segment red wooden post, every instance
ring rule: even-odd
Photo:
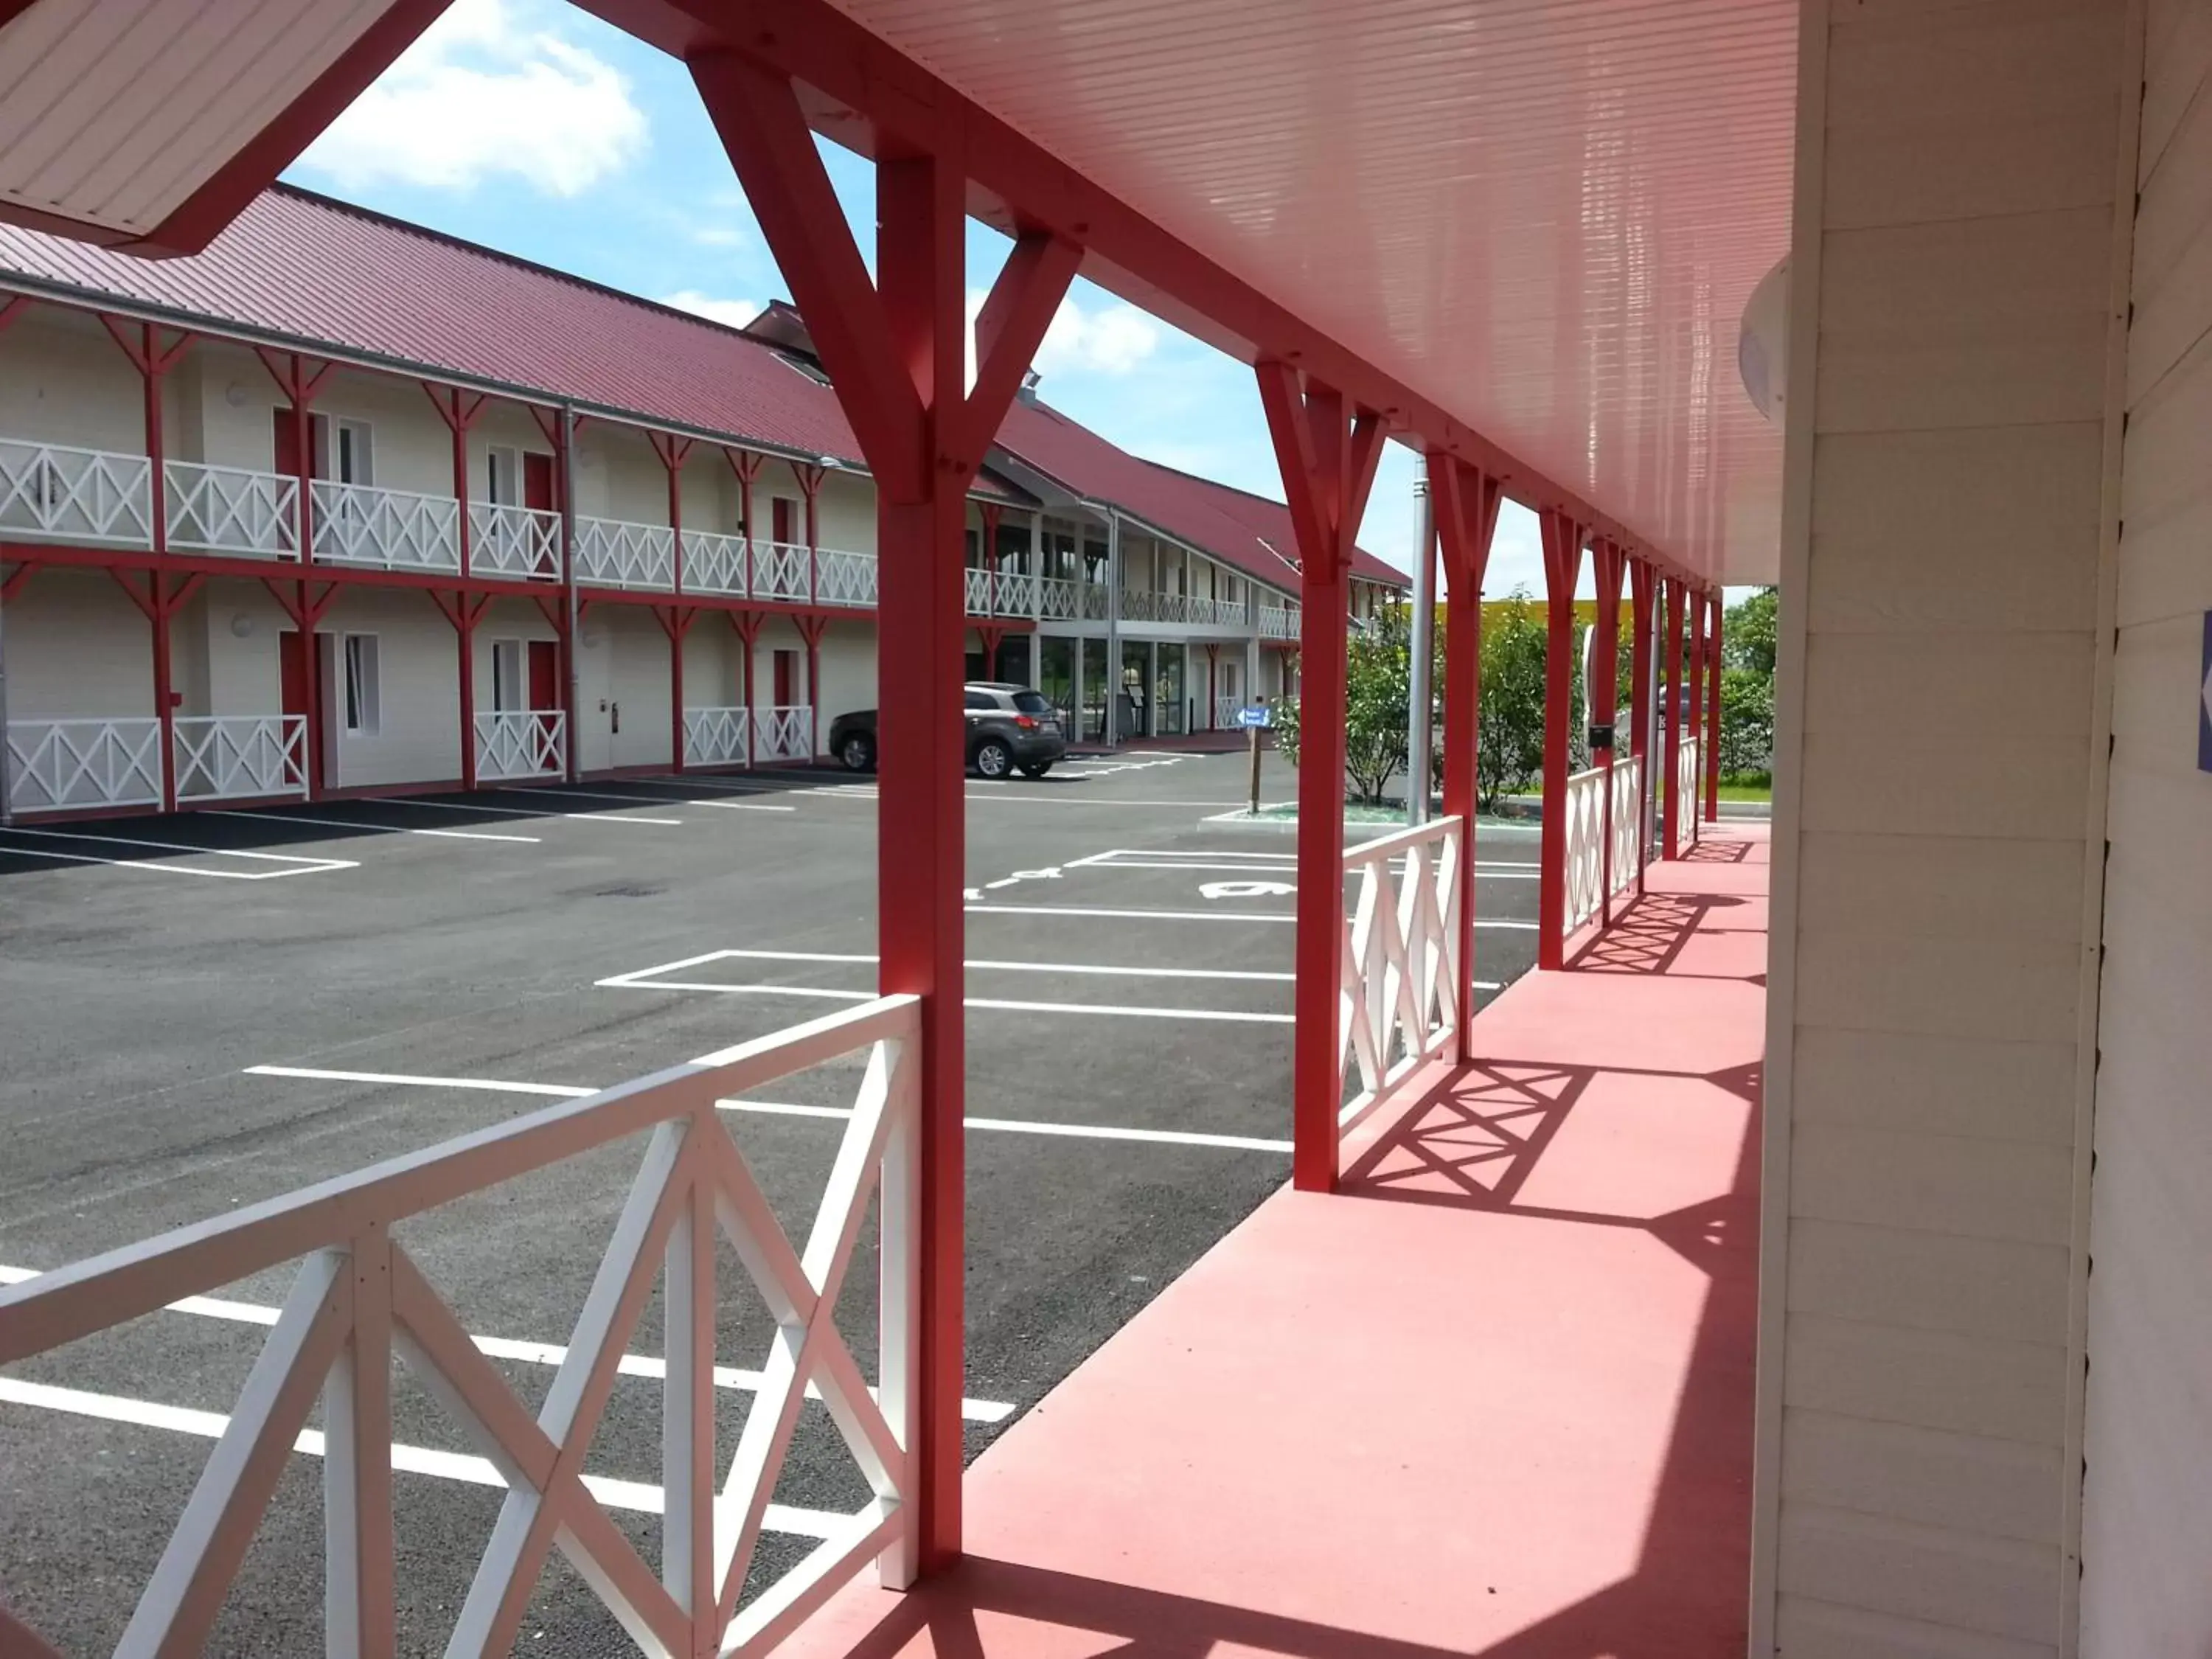
[[[668,640],[671,667],[672,769],[680,774],[684,769],[685,733],[684,719],[684,642],[699,611],[697,606],[654,605],[649,609]]]
[[[1590,724],[1607,734],[1604,745],[1593,749],[1593,762],[1605,770],[1600,910],[1601,927],[1612,925],[1613,818],[1613,767],[1616,743],[1612,732],[1618,714],[1619,613],[1624,554],[1618,542],[1601,538],[1591,547],[1596,587],[1596,642],[1591,655],[1590,684],[1588,689]]]
[[[1476,765],[1480,703],[1480,592],[1501,499],[1498,480],[1439,450],[1431,450],[1426,461],[1432,514],[1443,553],[1446,585],[1443,808],[1446,817],[1459,817],[1465,825],[1455,1020],[1456,1056],[1463,1063],[1471,1060],[1476,960],[1475,822],[1479,793]]]
[[[1686,738],[1694,743],[1703,729],[1705,687],[1705,595],[1694,586],[1685,590],[1689,636],[1686,669],[1687,679],[1686,707],[1683,718]],[[1683,803],[1679,823],[1686,829],[1685,840],[1694,841],[1700,803],[1702,764],[1693,774],[1688,799]]]
[[[803,613],[794,618],[805,650],[806,692],[809,714],[810,738],[809,760],[812,760],[820,754],[819,644],[830,619],[826,615]]]
[[[733,611],[726,613],[731,627],[741,641],[741,694],[744,708],[744,730],[745,743],[745,764],[750,768],[754,763],[753,745],[755,732],[755,657],[757,635],[764,618],[762,613],[747,611]]]
[[[1297,933],[1295,949],[1293,1088],[1293,1183],[1303,1191],[1334,1191],[1337,1182],[1342,1084],[1338,1038],[1342,969],[1344,779],[1348,578],[1352,551],[1379,458],[1384,428],[1376,411],[1359,407],[1348,417],[1343,394],[1278,360],[1256,364],[1259,386],[1298,543],[1302,580],[1300,654]]]
[[[1704,815],[1706,822],[1718,821],[1722,714],[1722,689],[1724,683],[1722,646],[1723,596],[1717,588],[1706,598],[1711,612],[1708,635],[1709,670],[1706,689],[1706,743],[1704,757]]]
[[[1651,787],[1650,744],[1652,706],[1651,684],[1654,641],[1656,571],[1648,561],[1631,555],[1626,560],[1632,599],[1631,750],[1632,757],[1644,763],[1643,779],[1638,793],[1637,875],[1638,896],[1642,894],[1650,836],[1648,816]]]
[[[684,551],[680,487],[681,468],[692,447],[694,439],[648,430],[647,438],[667,475],[668,516],[672,536],[672,591],[680,595],[684,591]]]
[[[790,80],[746,56],[713,52],[691,60],[692,72],[770,248],[808,326],[878,487],[879,560],[879,988],[920,997],[919,1428],[912,1455],[919,1494],[913,1543],[921,1571],[945,1566],[961,1552],[964,1270],[963,710],[965,492],[1081,259],[1080,249],[1060,238],[1023,232],[975,320],[975,384],[965,392],[964,174],[956,158],[888,143],[877,155],[877,282],[872,285],[823,168]]]
[[[99,320],[141,374],[143,388],[143,424],[145,452],[149,463],[149,508],[151,550],[159,556],[167,553],[166,453],[162,384],[167,373],[173,367],[194,337],[187,331],[178,331],[174,339],[165,346],[156,325],[144,322],[133,328],[119,319],[100,313]],[[22,302],[17,301],[0,313],[0,326],[14,320]]]
[[[1571,716],[1574,593],[1581,562],[1584,528],[1564,512],[1549,508],[1540,515],[1547,597],[1547,635],[1540,866],[1538,967],[1553,969],[1563,966],[1566,911],[1567,793]]]
[[[818,495],[826,471],[817,464],[788,463],[802,493],[804,503],[804,532],[807,550],[808,580],[807,595],[810,605],[818,603]]]
[[[721,451],[738,485],[740,501],[739,519],[744,545],[745,567],[742,592],[747,599],[753,595],[753,544],[754,535],[752,489],[765,459],[759,454],[722,445]]]
[[[1658,762],[1662,769],[1662,853],[1669,860],[1680,857],[1680,813],[1684,804],[1679,800],[1679,751],[1684,718],[1683,686],[1684,611],[1687,589],[1680,579],[1670,577],[1665,580],[1665,686],[1661,708],[1666,726],[1666,741]]]
[[[1000,526],[1004,508],[994,503],[985,503],[979,508],[982,522],[982,555],[987,573],[988,614],[994,617],[1000,614],[997,603],[998,546]],[[996,647],[989,647],[989,661],[987,666],[987,678],[996,678]]]
[[[297,483],[296,529],[299,557],[303,566],[313,562],[313,511],[312,484],[315,478],[311,404],[335,366],[326,361],[309,374],[305,358],[299,352],[282,353],[258,345],[254,349],[268,372],[289,402],[293,424]]]
[[[461,780],[463,789],[472,790],[477,787],[477,769],[474,723],[476,710],[473,658],[474,633],[492,598],[489,593],[473,596],[465,591],[455,591],[449,594],[434,588],[428,590],[434,604],[456,630],[459,670],[459,698]]]
[[[179,577],[176,588],[169,588],[167,574],[157,569],[148,572],[147,591],[142,595],[122,568],[108,567],[111,576],[148,619],[151,630],[153,694],[158,726],[162,811],[173,811],[176,807],[176,784],[173,740],[174,700],[171,628],[173,615],[205,581],[204,572]]]
[[[468,454],[467,435],[487,401],[487,393],[464,393],[459,388],[444,387],[426,380],[421,383],[424,392],[449,429],[452,440],[453,486],[458,514],[457,540],[459,574],[465,580],[471,574],[472,539],[468,478]]]

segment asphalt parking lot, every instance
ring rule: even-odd
[[[647,779],[0,831],[0,1279],[21,1278],[811,1018],[871,994],[877,818],[872,785],[834,773]],[[1286,828],[1221,823],[1244,790],[1243,757],[1127,753],[968,793],[969,1448],[980,1450],[1288,1176],[1292,838]],[[72,1653],[113,1646],[250,1367],[289,1279],[270,1273],[0,1371],[0,1597]],[[541,1403],[638,1159],[631,1141],[421,1216],[398,1235],[527,1407]],[[401,1652],[441,1651],[501,1497],[466,1437],[401,1370],[393,1390]],[[321,1470],[304,1455],[290,1462],[208,1650],[275,1656],[319,1646]],[[855,1073],[825,1066],[726,1118],[788,1233],[803,1237],[835,1151]],[[645,1364],[624,1368],[586,1464],[648,1565],[659,1559],[659,1385]],[[818,1405],[806,1407],[755,1578],[781,1571],[869,1495]],[[1478,980],[1510,983],[1534,958],[1534,832],[1485,826],[1478,854]],[[556,1554],[522,1629],[532,1652],[628,1652],[629,1641]],[[732,1291],[720,1330],[718,1443],[734,1445],[770,1322]],[[857,1358],[873,1374],[872,1241],[837,1305]],[[659,1352],[658,1308],[641,1320],[632,1352]],[[1269,799],[1291,793],[1270,757]]]

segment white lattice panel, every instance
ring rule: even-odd
[[[161,804],[161,721],[151,717],[140,719],[9,721],[5,731],[9,806],[16,812]]]
[[[565,771],[565,710],[478,711],[475,717],[477,744],[477,776],[484,781],[560,777]]]
[[[1644,763],[1639,756],[1617,759],[1612,772],[1613,805],[1612,815],[1611,893],[1617,894],[1634,885],[1640,872],[1644,850],[1643,822]]]
[[[1340,1122],[1346,1127],[1376,1109],[1423,1060],[1441,1051],[1455,1032],[1461,963],[1459,921],[1464,900],[1465,825],[1454,816],[1394,833],[1346,850],[1344,871],[1358,883],[1353,913],[1343,927],[1339,1036],[1340,1072],[1346,1088],[1358,1085],[1343,1109]]]
[[[172,460],[164,462],[167,543],[171,547],[241,556],[295,559],[299,554],[299,493],[297,478],[256,471]]]
[[[458,501],[451,498],[317,479],[312,483],[312,545],[316,561],[397,569],[457,572],[459,567]]]
[[[218,799],[304,795],[306,785],[306,721],[301,716],[177,716],[173,721],[176,799],[181,804]]]
[[[1568,778],[1564,806],[1565,819],[1565,932],[1570,934],[1598,915],[1604,896],[1604,862],[1606,853],[1607,775],[1604,769],[1589,769]]]
[[[151,546],[150,463],[143,457],[0,438],[0,538],[141,548]]]
[[[749,710],[742,708],[688,708],[684,714],[685,763],[692,766],[749,764],[750,758]]]
[[[526,580],[557,580],[561,574],[561,515],[555,512],[514,505],[477,502],[471,505],[471,568],[472,574],[510,576]]]

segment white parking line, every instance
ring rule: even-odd
[[[991,1132],[1146,1142],[1242,1150],[1290,1152],[1291,1142],[1194,1132],[1068,1125],[1042,1121],[969,1117],[963,1120],[966,1127]],[[512,1083],[495,1080],[261,1066],[244,1068],[250,1074],[580,1097],[599,1091],[577,1086]],[[721,1110],[775,1115],[830,1118],[849,1118],[850,1108],[740,1099],[720,1099],[715,1103]],[[702,1055],[690,1063],[702,1066],[723,1063],[722,1054]],[[1000,1409],[990,1402],[969,1401],[963,1409],[976,1412]],[[10,1282],[3,1276],[9,1269],[0,1269],[0,1283]],[[990,1421],[998,1419],[976,1416],[974,1420]],[[1479,983],[1477,988],[1498,988]]]
[[[969,997],[963,999],[963,1007],[973,1009],[1185,1020],[1215,1023],[1291,1024],[1294,1016],[1285,1013],[1097,1004],[1078,1004]],[[685,981],[630,981],[621,982],[616,988],[759,995],[809,1000],[863,1002],[875,1000],[880,994],[875,990],[853,991],[781,984],[735,984]]]
[[[393,796],[386,799],[459,812],[530,818],[540,821],[555,818],[593,823],[681,825],[683,819],[627,814],[620,816],[602,813],[566,812],[553,809],[534,810],[460,803],[436,798]]]
[[[969,969],[1222,981],[1293,981],[1294,975],[1288,971],[1232,970],[1022,962],[969,958],[963,964]],[[716,960],[734,958],[862,964],[878,962],[876,953],[838,953],[732,948],[691,957],[665,969],[643,969],[594,981],[595,987],[629,988],[648,983],[654,974]]]
[[[272,1305],[205,1297],[190,1297],[166,1305],[167,1311],[241,1323],[274,1328],[282,1310]],[[470,1341],[488,1357],[556,1368],[565,1361],[568,1351],[562,1346],[471,1334]],[[665,1377],[665,1358],[627,1352],[617,1361],[619,1374],[659,1380]],[[764,1381],[762,1371],[716,1366],[713,1376],[717,1387],[740,1391],[758,1391]],[[1012,1403],[963,1400],[963,1416],[967,1420],[988,1424],[1003,1422],[1016,1411]],[[37,1279],[38,1270],[0,1265],[0,1286]],[[810,1386],[807,1397],[820,1399],[818,1389]]]
[[[632,805],[668,804],[659,798],[647,798],[605,791],[544,786],[532,786],[526,788],[518,787],[496,788],[493,793],[597,800]]]
[[[279,864],[287,867],[254,872],[188,866],[158,859],[108,857],[32,846],[11,848],[19,854],[176,874],[229,879],[260,880],[357,868],[359,861],[193,846],[121,836],[94,835],[12,825],[0,830],[0,835],[44,837],[118,847],[141,847],[199,857],[245,859]]]
[[[253,819],[311,827],[321,826],[378,833],[398,833],[478,841],[540,844],[542,837],[490,832],[469,832],[382,823],[301,814],[289,814],[237,809],[219,810],[214,816]]]
[[[1221,911],[1218,912],[1135,910],[1068,906],[1029,906],[968,903],[964,908],[969,914],[1085,915],[1109,918],[1222,922],[1296,923],[1295,913]],[[1534,921],[1494,920],[1478,917],[1474,925],[1478,928],[1506,931],[1535,931],[1540,924]]]
[[[684,805],[729,810],[775,812],[796,812],[797,807],[786,804],[768,804],[700,797],[674,798],[660,797],[635,799],[647,805],[656,800],[680,799]]]
[[[184,1433],[211,1440],[221,1438],[229,1422],[225,1415],[149,1401],[0,1377],[0,1402]],[[391,1447],[392,1469],[503,1490],[507,1484],[488,1459],[394,1443]],[[771,1503],[767,1507],[763,1526],[770,1531],[820,1539],[834,1537],[856,1524],[860,1517]],[[661,1487],[586,1474],[581,1482],[599,1502],[609,1508],[659,1515],[665,1505]],[[301,1430],[292,1448],[300,1455],[324,1456],[325,1439],[321,1430]]]

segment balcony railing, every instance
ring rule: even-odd
[[[807,600],[811,594],[809,549],[801,544],[756,539],[753,544],[752,576],[750,597],[797,603]]]
[[[1217,730],[1234,729],[1239,726],[1241,710],[1244,705],[1242,698],[1231,696],[1222,696],[1215,698],[1214,709],[1214,725]]]
[[[9,806],[15,812],[88,810],[132,805],[159,805],[163,799],[160,720],[148,718],[13,720],[5,727]]]
[[[719,593],[745,597],[749,591],[747,543],[744,537],[685,530],[683,538],[683,586],[688,592]]]
[[[306,721],[301,715],[175,717],[173,721],[176,799],[180,805],[223,799],[299,796],[306,794]]]
[[[812,710],[811,705],[778,706],[755,711],[752,754],[755,765],[775,760],[811,759],[812,735]]]
[[[563,710],[479,711],[475,717],[477,779],[487,781],[556,778],[564,775],[566,763],[566,717]]]
[[[1694,734],[1683,739],[1679,745],[1677,762],[1677,781],[1679,808],[1678,831],[1680,844],[1685,848],[1694,846],[1698,841],[1702,793],[1701,743]]]
[[[1294,641],[1299,638],[1300,611],[1298,607],[1261,605],[1259,610],[1259,632],[1261,638]]]
[[[455,499],[318,478],[312,483],[313,556],[317,562],[404,570],[458,572],[459,568],[459,504]]]
[[[575,519],[574,545],[575,574],[578,581],[611,587],[665,590],[674,587],[674,535],[670,527],[581,516]]]
[[[1644,852],[1642,822],[1644,764],[1640,757],[1617,757],[1612,770],[1612,825],[1610,891],[1613,896],[1633,885],[1640,871]]]
[[[82,544],[147,547],[151,541],[150,466],[146,459],[87,449],[0,439],[0,534]]]
[[[1440,1053],[1456,1029],[1462,910],[1466,897],[1465,823],[1449,816],[1346,848],[1343,869],[1359,884],[1353,914],[1342,927],[1343,969],[1340,1021],[1340,1073],[1345,1086],[1358,1085],[1341,1110],[1340,1127],[1347,1127],[1386,1103],[1424,1060]]]
[[[297,559],[299,548],[298,478],[260,471],[168,459],[164,464],[167,544],[172,548],[250,558]]]
[[[1570,935],[1599,914],[1604,897],[1604,863],[1607,853],[1606,823],[1607,779],[1606,769],[1599,766],[1572,775],[1567,781],[1564,810],[1565,830],[1565,933]]]
[[[561,515],[556,512],[509,504],[475,502],[470,506],[471,574],[556,582],[561,577]]]
[[[822,605],[872,608],[877,602],[877,567],[875,556],[823,548],[817,555],[816,600]]]
[[[749,711],[742,708],[701,708],[684,710],[684,763],[689,766],[750,765],[751,754]]]
[[[915,1575],[920,1347],[918,1082],[924,1044],[917,998],[886,997],[574,1101],[568,1101],[0,1289],[0,1366],[20,1362],[258,1273],[289,1268],[291,1285],[193,1492],[149,1576],[118,1651],[149,1654],[211,1651],[213,1628],[286,1462],[317,1417],[325,1458],[324,1623],[330,1652],[364,1651],[410,1614],[395,1554],[393,1364],[452,1413],[507,1489],[467,1595],[452,1620],[450,1653],[510,1652],[545,1553],[545,1526],[591,1589],[648,1651],[762,1655],[872,1563],[884,1585],[903,1589]],[[646,1143],[580,1316],[538,1411],[520,1398],[412,1253],[444,1206],[496,1190],[549,1236],[573,1224],[552,1184],[588,1179],[637,1137]],[[805,1238],[793,1242],[717,1106],[808,1072],[860,1079],[830,1180]],[[640,1548],[604,1508],[583,1467],[639,1316],[659,1282],[665,1327],[658,1547]],[[818,1395],[869,1491],[866,1501],[746,1602],[762,1534],[810,1391]],[[714,1391],[727,1288],[714,1280],[727,1270],[766,1304],[779,1329],[732,1456],[716,1457]],[[835,1310],[872,1207],[880,1285],[875,1389],[869,1388]],[[734,1268],[715,1267],[720,1234]]]
[[[1244,601],[1206,597],[1193,596],[1187,600],[1188,619],[1194,624],[1234,629],[1242,631],[1249,626],[1250,611]]]

